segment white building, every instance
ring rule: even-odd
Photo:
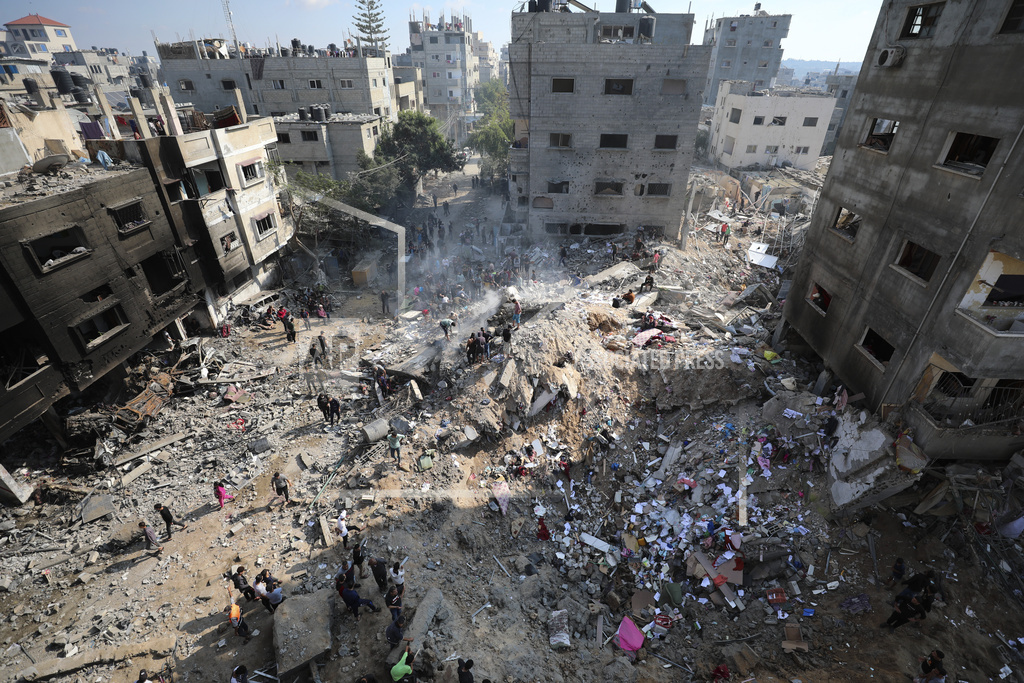
[[[36,14],[30,14],[24,17],[5,23],[6,33],[0,53],[23,57],[37,57],[57,52],[71,52],[78,49],[71,33],[70,26]]]
[[[471,19],[467,16],[449,16],[447,22],[441,15],[435,24],[431,22],[429,15],[424,14],[422,21],[409,21],[411,64],[422,69],[424,85],[424,104],[432,116],[440,121],[442,133],[460,144],[467,134],[470,125],[476,118],[474,90],[479,80],[479,71],[474,50],[474,36]]]
[[[817,94],[792,90],[772,91],[755,91],[753,83],[726,81],[721,83],[710,130],[709,157],[729,168],[743,168],[758,165],[762,167],[779,166],[788,161],[798,169],[810,170],[814,168],[825,137],[836,100],[826,94]]]
[[[787,37],[792,15],[771,15],[760,9],[760,3],[756,3],[754,14],[719,18],[706,27],[703,44],[711,47],[711,60],[703,94],[704,105],[713,105],[716,101],[721,84],[727,80],[750,81],[758,88],[770,88],[779,71],[783,53],[782,40]]]

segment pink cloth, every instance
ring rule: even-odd
[[[619,644],[622,649],[635,652],[639,650],[643,645],[645,639],[644,635],[629,617],[625,617],[620,624],[618,631],[619,640]]]

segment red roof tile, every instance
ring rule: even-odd
[[[6,23],[7,26],[30,25],[40,25],[70,28],[70,26],[36,14],[31,14],[22,18]]]

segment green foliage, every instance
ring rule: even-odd
[[[394,163],[383,162],[378,158],[370,157],[360,150],[357,159],[361,171],[350,173],[348,179],[341,183],[341,190],[344,198],[340,200],[356,208],[372,213],[378,214],[393,201],[399,192],[401,181],[400,172]]]
[[[353,23],[354,27],[359,34],[360,40],[365,44],[372,44],[375,40],[379,42],[381,49],[386,49],[388,45],[388,31],[385,27],[385,19],[382,5],[379,0],[355,0],[356,10]]]
[[[475,91],[478,110],[485,114],[477,123],[475,129],[468,138],[468,145],[486,155],[480,168],[483,175],[492,177],[496,175],[503,176],[507,170],[510,144],[514,134],[514,124],[509,113],[508,93],[505,87],[500,81],[492,80],[478,86]]]
[[[475,97],[477,105],[477,110],[484,115],[484,119],[488,117],[497,110],[503,110],[507,116],[509,108],[509,102],[507,89],[501,81],[495,80],[490,80],[475,87]]]
[[[409,110],[400,112],[396,123],[385,127],[375,149],[374,158],[379,165],[394,164],[403,185],[410,190],[415,187],[421,177],[430,171],[449,172],[463,169],[464,160],[451,142],[441,134],[437,120],[421,112]]]

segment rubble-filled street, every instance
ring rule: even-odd
[[[675,235],[634,234],[535,241],[503,230],[503,198],[457,174],[430,180],[408,218],[407,297],[383,313],[381,291],[390,287],[385,254],[367,286],[325,279],[312,267],[230,330],[140,352],[110,405],[97,393],[62,404],[69,443],[66,449],[38,423],[4,444],[2,459],[15,484],[36,490],[28,503],[0,510],[0,602],[3,680],[135,681],[143,668],[152,680],[228,681],[235,667],[246,665],[250,681],[354,681],[367,674],[384,681],[407,649],[419,680],[457,681],[460,660],[472,660],[476,677],[497,682],[776,681],[903,681],[922,672],[919,659],[941,650],[950,681],[1024,680],[1020,545],[996,520],[1022,512],[1024,461],[1018,454],[1008,468],[929,461],[893,411],[882,422],[779,326],[786,284],[760,257],[790,260],[806,217],[779,217],[714,201],[681,248]],[[265,569],[267,594],[279,580],[283,602],[248,600],[230,578],[243,565],[248,587]],[[335,580],[358,548],[353,589],[374,604],[352,607]],[[397,586],[405,627],[397,647],[388,647],[394,604],[378,588]],[[268,305],[294,314],[297,340],[289,343],[282,321],[265,315]],[[327,295],[332,309],[303,323],[297,311]],[[445,203],[435,211],[448,239],[435,235],[431,193]],[[229,621],[236,600],[252,640]],[[708,201],[724,195],[710,174],[704,175]],[[184,526],[164,525],[160,503]],[[721,222],[730,224],[732,240],[720,241]],[[906,569],[891,581],[898,556]]]

